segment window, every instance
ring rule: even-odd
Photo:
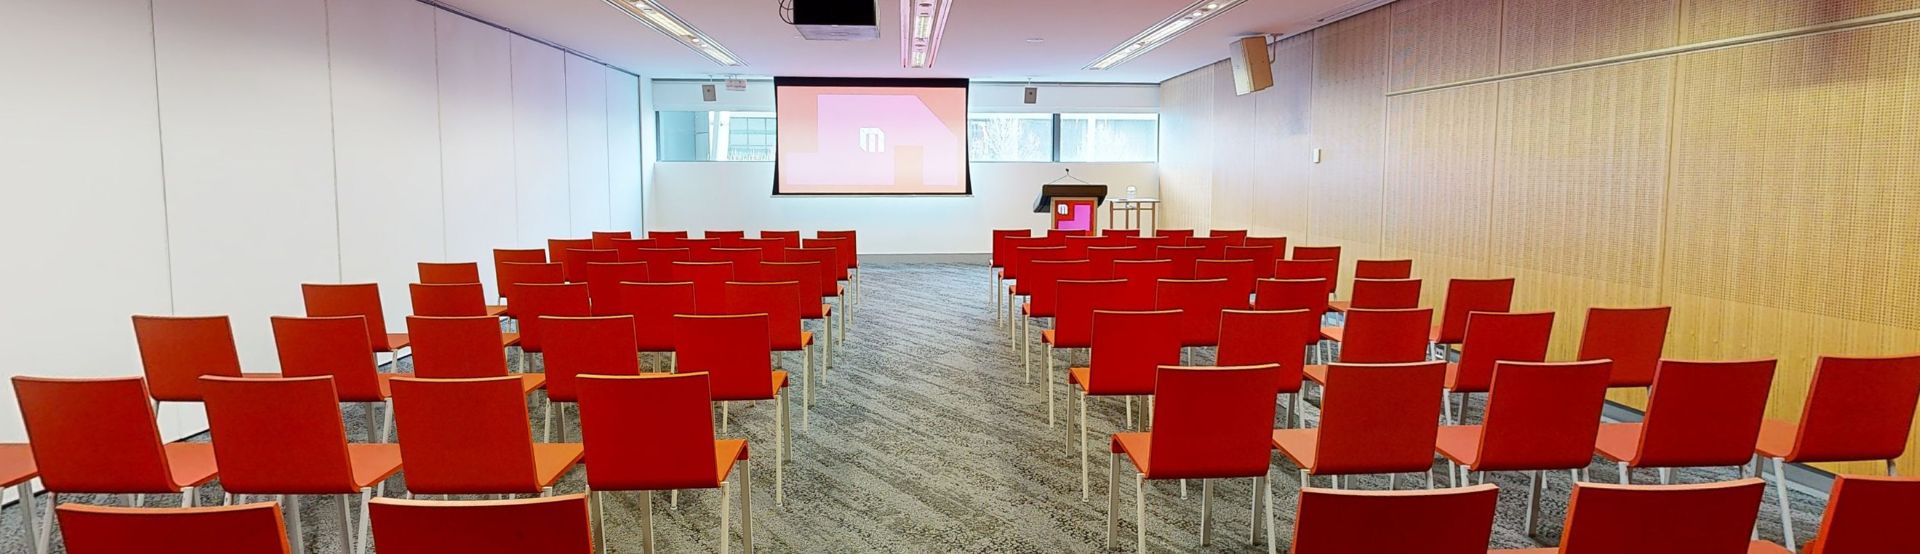
[[[969,155],[972,162],[1152,162],[1157,160],[1157,113],[1071,113],[1059,114],[1037,113],[975,113],[969,115]]]
[[[658,111],[657,138],[658,158],[662,161],[773,161],[775,154],[776,122],[773,112],[719,111]]]
[[[1025,113],[1003,113],[981,114],[969,114],[968,125],[968,149],[970,161],[979,162],[1047,162],[1053,159],[1054,123],[1052,114]]]

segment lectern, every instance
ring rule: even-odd
[[[1034,208],[1034,213],[1050,213],[1052,221],[1051,229],[1093,232],[1097,231],[1097,208],[1107,194],[1107,185],[1095,184],[1047,184],[1042,186]]]

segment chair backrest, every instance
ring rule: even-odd
[[[629,283],[621,283],[622,299],[626,315],[632,315],[637,347],[641,352],[672,352],[675,344],[675,316],[697,314],[696,299],[696,290],[692,282]]]
[[[1399,280],[1411,278],[1413,259],[1360,259],[1355,261],[1354,278],[1361,279]]]
[[[710,373],[712,398],[717,401],[772,399],[777,391],[772,387],[771,344],[767,314],[746,314],[742,315],[676,315],[676,373]]]
[[[694,239],[690,238],[676,239],[672,244],[677,248],[684,248],[689,250],[690,261],[699,262],[713,262],[722,261],[720,257],[713,251],[721,246],[720,239],[706,238]]]
[[[1419,307],[1421,297],[1422,281],[1418,279],[1378,279],[1356,278],[1352,286],[1350,307],[1365,309],[1405,309]]]
[[[1607,388],[1606,384],[1610,361],[1550,363],[1502,362],[1498,365],[1480,435],[1479,457],[1472,468],[1476,471],[1518,471],[1586,468],[1591,462]]]
[[[1684,467],[1741,465],[1751,457],[1761,428],[1777,362],[1772,359],[1736,361],[1695,361],[1661,360],[1641,424],[1639,443],[1633,465],[1641,467]]]
[[[1189,237],[1184,240],[1184,246],[1197,246],[1202,248],[1200,259],[1223,259],[1225,246],[1236,244],[1224,237]]]
[[[1308,310],[1320,317],[1328,310],[1329,300],[1326,291],[1326,279],[1316,277],[1305,279],[1258,279],[1255,284],[1254,309],[1263,311]]]
[[[1197,261],[1205,256],[1206,247],[1200,246],[1160,246],[1155,249],[1154,257],[1158,259],[1165,259],[1173,261],[1173,279],[1194,279]]]
[[[776,239],[781,240],[784,248],[800,248],[801,234],[799,230],[763,230],[758,232],[758,237],[764,239]]]
[[[1201,367],[1157,367],[1153,391],[1154,420],[1150,433],[1148,479],[1203,478],[1241,478],[1267,475],[1272,459],[1272,431],[1276,402],[1277,364],[1247,366]]]
[[[130,552],[160,552],[164,553],[217,552],[236,554],[286,554],[290,552],[280,507],[277,503],[267,502],[245,505],[186,508],[137,508],[63,504],[56,508],[65,551],[70,554],[120,554]]]
[[[446,317],[466,317],[487,315],[487,307],[482,286],[478,283],[452,284],[440,284],[410,283],[409,288],[409,295],[414,315]]]
[[[1159,310],[1181,310],[1183,314],[1181,323],[1175,334],[1179,336],[1183,346],[1214,346],[1218,344],[1221,314],[1224,309],[1241,309],[1247,307],[1244,297],[1232,282],[1226,279],[1191,280],[1163,279],[1158,284],[1154,307]]]
[[[1511,310],[1511,302],[1515,281],[1511,278],[1498,279],[1453,279],[1449,281],[1436,341],[1441,344],[1457,344],[1464,341],[1468,317],[1472,312],[1507,312]]]
[[[470,283],[477,284],[481,283],[477,262],[418,262],[417,267],[419,282],[429,284],[461,284]]]
[[[543,357],[547,396],[552,401],[568,402],[577,401],[577,377],[583,375],[639,375],[640,369],[636,354],[638,350],[632,315],[592,317],[542,317],[548,333],[546,347]]]
[[[607,491],[717,488],[715,436],[709,374],[703,373],[672,374],[653,374],[641,376],[585,376],[580,379],[580,406],[582,437],[587,456],[594,462],[587,471],[588,488]]]
[[[1056,290],[1059,280],[1085,280],[1091,276],[1091,263],[1083,259],[1079,260],[1036,260],[1028,264],[1019,283],[1023,284],[1028,298],[1026,305],[1029,317],[1053,317],[1057,306]]]
[[[1075,259],[1088,259],[1087,248],[1108,244],[1115,238],[1107,237],[1082,235],[1065,237],[1064,244],[1068,251],[1068,258]]]
[[[710,262],[674,262],[670,267],[670,278],[675,281],[694,282],[696,305],[701,313],[713,314],[725,311],[725,283],[734,280],[734,268],[731,262],[714,261]]]
[[[1920,478],[1905,478],[1837,475],[1834,481],[1818,535],[1817,550],[1809,549],[1814,554],[1871,554],[1897,552],[1920,552],[1920,534],[1908,532],[1907,527],[1920,519]]]
[[[512,301],[520,335],[519,347],[526,352],[541,352],[544,347],[544,336],[539,317],[544,316],[585,317],[592,315],[589,287],[586,283],[566,283],[562,284],[518,284]],[[494,341],[497,349],[500,340],[496,337]]]
[[[1192,229],[1155,229],[1154,236],[1174,239],[1176,241],[1182,241],[1187,238],[1194,236],[1196,232]]]
[[[1249,366],[1275,363],[1277,367],[1278,392],[1292,393],[1299,391],[1305,363],[1304,356],[1305,348],[1320,339],[1319,316],[1305,310],[1275,311],[1224,310],[1222,314],[1216,364],[1222,366]]]
[[[1158,236],[1148,237],[1136,236],[1125,238],[1123,244],[1138,247],[1141,251],[1141,257],[1135,259],[1153,259],[1159,246],[1184,246],[1184,237],[1174,237]]]
[[[682,230],[651,230],[646,232],[647,238],[662,239],[685,239],[689,237],[689,232]]]
[[[1481,312],[1470,315],[1457,372],[1447,385],[1455,392],[1483,392],[1491,386],[1497,362],[1541,362],[1545,360],[1550,341],[1554,317],[1554,312],[1512,313]]]
[[[804,248],[833,248],[837,254],[836,280],[847,280],[849,276],[848,269],[853,265],[856,254],[851,239],[843,238],[835,238],[819,237],[821,238],[803,239],[802,244]]]
[[[1559,551],[1566,554],[1610,554],[1626,552],[1659,554],[1740,553],[1748,552],[1750,537],[1766,485],[1758,478],[1707,484],[1671,485],[1623,485],[1576,483],[1569,506]]]
[[[1428,325],[1431,321],[1432,312],[1430,308],[1401,310],[1350,310],[1347,315],[1344,334],[1339,353],[1340,361],[1348,363],[1406,363],[1424,361],[1428,354]]]
[[[1414,363],[1361,365],[1345,363],[1330,364],[1327,371],[1316,450],[1315,474],[1357,474],[1424,472],[1432,467],[1434,445],[1438,434],[1442,382],[1446,368],[1444,361]]]
[[[1106,280],[1060,280],[1057,286],[1057,299],[1053,325],[1054,334],[1054,346],[1060,348],[1086,348],[1091,346],[1093,311],[1098,310],[1123,311],[1151,309],[1151,306],[1134,302],[1126,295],[1127,284],[1126,280],[1110,279]]]
[[[64,379],[17,376],[11,378],[43,488],[52,492],[113,493],[177,493],[143,379],[136,377],[93,379]]]
[[[368,352],[366,327],[359,316],[316,318],[275,316],[270,319],[282,375],[289,377],[331,377],[340,400],[351,402],[371,402],[384,400],[374,356]]]
[[[1095,311],[1093,315],[1093,332],[1089,362],[1089,383],[1084,384],[1088,392],[1095,395],[1141,395],[1152,394],[1158,366],[1179,366],[1181,347],[1178,332],[1182,315],[1178,309],[1157,311]]]
[[[508,314],[518,318],[518,309],[511,303],[517,285],[538,284],[562,284],[566,282],[562,263],[524,263],[510,262],[499,264],[497,280],[500,282],[499,295],[510,300]]]
[[[1642,308],[1616,308],[1594,307],[1589,309],[1577,356],[1579,360],[1612,359],[1615,363],[1610,383],[1615,387],[1640,387],[1652,385],[1664,348],[1671,312],[1668,305]]]
[[[1173,278],[1173,262],[1169,260],[1156,259],[1152,260],[1116,260],[1113,266],[1113,278],[1127,281],[1128,285],[1126,294],[1129,298],[1128,302],[1135,305],[1152,306],[1156,300],[1159,280]]]
[[[1247,246],[1227,246],[1223,252],[1223,259],[1232,260],[1244,260],[1252,262],[1254,275],[1256,279],[1272,277],[1276,255],[1276,251],[1272,246],[1262,245],[1251,245]]]
[[[516,376],[467,379],[426,379],[406,377],[392,379],[393,407],[408,491],[420,494],[471,494],[540,493],[522,379]]]
[[[1289,259],[1296,260],[1340,260],[1341,246],[1293,246]]]
[[[642,248],[631,251],[630,255],[621,261],[637,261],[646,263],[651,280],[658,282],[666,282],[673,281],[671,268],[671,264],[678,262],[687,262],[692,260],[690,250],[685,248]]]
[[[735,280],[752,281],[757,281],[761,279],[759,272],[759,264],[765,260],[763,251],[758,248],[718,248],[713,251],[722,261],[726,261],[733,264]]]
[[[1226,238],[1229,246],[1238,246],[1243,244],[1248,234],[1248,230],[1242,229],[1210,229],[1207,237]]]
[[[348,440],[331,377],[267,378],[209,377],[202,378],[209,429],[224,492],[243,494],[352,494],[357,490],[347,445]]]
[[[582,239],[547,239],[548,262],[560,263],[572,270],[569,260],[569,250],[593,250],[594,246],[591,238]],[[570,270],[568,274],[568,281],[578,280],[584,278],[574,276]]]
[[[1242,246],[1249,247],[1255,247],[1264,246],[1271,247],[1276,260],[1285,258],[1288,253],[1288,239],[1285,237],[1260,237],[1248,236],[1242,240]]]
[[[816,237],[823,239],[845,239],[844,253],[846,256],[844,260],[849,268],[859,268],[858,257],[858,251],[857,230],[821,230],[816,232]]]
[[[702,238],[715,239],[745,238],[745,230],[707,230],[702,233]]]
[[[1250,307],[1249,299],[1254,290],[1256,274],[1254,261],[1248,260],[1201,259],[1196,262],[1195,279],[1203,280],[1220,278],[1228,280],[1233,287],[1240,292],[1241,301],[1237,307],[1242,308]]]
[[[438,317],[408,316],[407,323],[412,345],[414,374],[424,378],[482,378],[508,375],[508,366],[503,346],[499,319],[492,317]],[[521,320],[523,331],[533,317]]]
[[[501,297],[505,296],[511,282],[506,279],[507,275],[502,266],[511,263],[538,264],[548,263],[546,250],[535,248],[533,249],[496,249],[492,250],[495,273],[496,296]]]
[[[1896,459],[1904,453],[1920,393],[1920,354],[1888,357],[1821,357],[1816,365],[1812,386],[1808,393],[1790,461],[1801,462],[1876,460]]]
[[[799,284],[796,290],[800,314],[803,319],[820,319],[826,317],[827,309],[821,300],[821,283],[824,278],[819,268],[820,262],[761,262],[760,267],[760,280],[764,282],[794,282]]]
[[[628,240],[632,239],[632,235],[631,231],[592,231],[590,235],[594,249],[611,249],[614,240]]]
[[[736,241],[740,248],[751,248],[760,250],[760,261],[773,262],[785,261],[785,248],[787,248],[787,241],[780,238],[743,238]]]
[[[1134,246],[1095,246],[1087,248],[1087,258],[1090,262],[1089,279],[1114,279],[1113,268],[1115,261],[1135,259],[1140,249]]]
[[[434,501],[375,498],[369,503],[375,549],[381,554],[435,554],[453,552],[476,554],[505,554],[525,552],[564,554],[587,554],[593,552],[593,539],[586,494],[514,500],[462,501]]]
[[[1338,279],[1338,262],[1334,260],[1275,260],[1273,275],[1275,279],[1287,280],[1322,279],[1326,285],[1326,294],[1330,295],[1334,292]]]
[[[1080,229],[1076,230],[1072,229],[1049,229],[1045,235],[1050,238],[1062,238],[1070,236],[1084,236],[1092,234],[1090,230]]]
[[[1301,493],[1293,542],[1293,554],[1349,554],[1378,553],[1483,554],[1487,552],[1499,497],[1499,487],[1490,483],[1460,488],[1411,491],[1364,491],[1305,488]]]
[[[164,316],[134,315],[132,319],[143,371],[149,383],[154,401],[196,401],[200,399],[198,377],[205,375],[240,376],[241,370],[228,316]]]
[[[589,278],[588,265],[595,263],[613,263],[619,261],[619,252],[611,249],[570,249],[567,253],[563,266],[566,277],[568,282],[586,283]]]
[[[799,299],[800,283],[796,281],[772,282],[733,282],[725,283],[726,306],[724,314],[766,314],[771,348],[781,351],[797,351],[803,349],[801,311]]]
[[[1142,232],[1138,229],[1106,229],[1101,231],[1102,236],[1109,236],[1121,238],[1139,237]]]
[[[624,306],[621,296],[620,282],[652,282],[650,266],[644,262],[589,262],[587,266],[587,284],[591,311],[595,315],[615,315],[623,313]]]
[[[310,317],[325,317],[358,315],[366,318],[373,352],[390,352],[394,350],[387,337],[387,328],[377,283],[335,284],[303,283],[301,287],[306,315]]]
[[[638,250],[658,248],[658,241],[654,239],[612,239],[605,248],[615,250],[619,261],[640,261]]]
[[[1037,279],[1027,279],[1027,274],[1034,262],[1043,261],[1059,261],[1070,260],[1069,253],[1065,246],[1041,246],[1035,247],[1023,246],[1016,248],[1014,260],[1017,278],[1014,287],[1015,295],[1030,295],[1032,283]]]
[[[1009,239],[1017,237],[1025,238],[1031,236],[1031,230],[1025,229],[993,229],[991,235],[990,266],[998,268],[1006,266],[1010,252]]]
[[[1020,260],[1024,257],[1021,249],[1042,247],[1046,246],[1046,238],[1027,235],[1013,235],[998,238],[1004,249],[994,258],[1001,269],[1001,276],[1006,279],[1017,279]]]
[[[820,272],[820,298],[828,298],[838,296],[840,287],[837,276],[839,260],[837,250],[822,248],[787,248],[785,252],[787,261],[799,263],[815,262]]]

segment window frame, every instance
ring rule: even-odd
[[[1047,113],[1051,122],[1049,160],[991,160],[969,159],[969,163],[1155,163],[1159,163],[1160,114],[1156,112],[1105,112],[1088,111],[1084,112],[1055,112]],[[1066,161],[1062,160],[1063,146],[1062,132],[1064,115],[1108,115],[1124,113],[1150,116],[1155,125],[1154,140],[1154,152],[1152,159],[1141,161]],[[989,116],[1011,114],[1031,114],[1040,112],[1001,111],[995,112],[978,112],[968,111],[968,117],[970,121],[976,116]],[[969,134],[969,151],[971,151],[972,138]]]

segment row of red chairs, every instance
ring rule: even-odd
[[[646,238],[634,239],[628,231],[595,231],[587,239],[548,239],[547,247],[539,257],[532,253],[538,249],[495,249],[495,263],[561,263],[569,281],[584,281],[588,263],[626,261],[654,261],[657,268],[667,261],[737,261],[748,249],[761,252],[759,261],[806,261],[802,259],[788,259],[795,255],[787,250],[832,249],[835,254],[837,280],[849,282],[857,299],[860,282],[857,231],[817,231],[814,238],[802,238],[799,231],[759,231],[757,238],[747,238],[744,231],[710,230],[703,232],[703,238],[689,238],[687,231],[649,231]],[[504,297],[506,280],[495,283]],[[681,254],[666,252],[679,250],[687,250]]]

